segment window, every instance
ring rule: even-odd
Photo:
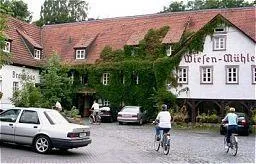
[[[110,104],[109,100],[105,99],[104,101],[103,99],[103,106],[109,106]]]
[[[255,84],[256,84],[256,65],[252,65],[252,83]]]
[[[80,49],[82,50],[76,50],[76,59],[85,59],[85,49]]]
[[[36,111],[24,110],[21,115],[19,122],[22,123],[35,124],[39,124],[39,119]]]
[[[81,79],[80,79],[82,84],[85,85],[89,84],[88,83],[88,78],[87,74],[82,74]]]
[[[109,81],[109,78],[110,74],[108,73],[104,73],[102,79],[103,85],[108,85]]]
[[[238,77],[239,70],[239,67],[237,66],[226,66],[226,83],[229,84],[238,84],[239,78],[238,80],[239,75]]]
[[[180,67],[178,70],[178,83],[180,83],[187,84],[188,82],[188,67]]]
[[[3,50],[5,52],[10,53],[11,43],[7,41],[5,41],[5,46]]]
[[[166,52],[167,56],[171,56],[172,51],[171,44],[166,50]]]
[[[34,52],[34,58],[36,59],[40,59],[41,57],[41,51],[37,49],[35,49]]]
[[[220,26],[214,29],[214,32],[217,33],[226,33],[227,30],[225,26],[223,25]]]
[[[200,67],[200,75],[201,83],[204,84],[212,84],[213,82],[213,67]]]
[[[0,121],[7,122],[15,122],[20,112],[20,109],[11,109],[6,111],[1,113],[0,116]]]
[[[19,90],[19,83],[17,82],[13,82],[13,93],[18,90]]]
[[[218,36],[214,36],[213,39],[213,50],[217,51],[220,50],[226,50],[226,36],[224,35],[216,35]]]

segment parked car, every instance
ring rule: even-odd
[[[99,113],[101,117],[101,121],[106,121],[106,120],[110,122],[113,122],[113,115],[111,109],[108,107],[101,107],[100,109],[100,113]]]
[[[238,117],[238,129],[237,133],[241,135],[249,135],[250,129],[250,122],[248,116],[244,113],[237,113],[239,112],[236,113]],[[222,122],[220,126],[220,134],[224,135],[225,133],[226,135],[228,123],[226,122]]]
[[[56,148],[64,150],[86,146],[92,142],[90,135],[89,127],[87,126],[69,123],[57,110],[50,109],[36,108],[24,108],[14,107],[16,108],[9,109],[1,113],[0,114],[0,142],[9,142],[26,145],[31,145],[37,153],[45,153],[49,152],[52,148]]]
[[[146,112],[145,110],[144,112],[140,106],[126,106],[122,108],[120,112],[118,112],[117,120],[119,123],[120,124],[133,122],[137,123],[141,125],[146,121],[146,116],[145,118]]]

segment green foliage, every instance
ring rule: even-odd
[[[72,100],[73,89],[72,88],[72,80],[68,75],[68,70],[63,67],[60,63],[60,60],[58,55],[57,54],[53,54],[49,59],[47,63],[43,66],[43,69],[41,73],[41,89],[44,99],[43,104],[42,104],[44,107],[51,108],[53,104],[54,104],[58,101],[62,104],[64,108],[68,108],[71,106]]]
[[[191,0],[184,4],[183,1],[179,2],[175,1],[170,3],[171,4],[167,7],[164,7],[164,10],[161,12],[175,12],[187,10],[197,10],[214,9],[227,8],[246,7],[253,6],[255,5],[255,1],[250,3],[250,2],[243,0],[195,0]]]
[[[6,22],[6,16],[5,14],[1,14],[1,11],[0,14],[0,68],[4,65],[10,63],[11,61],[11,54],[3,51],[4,47],[5,47],[5,43],[6,37],[4,31],[5,30],[7,29]]]
[[[79,21],[83,21],[87,19],[88,4],[86,1],[82,0],[46,0],[41,8],[40,16],[40,20],[35,23],[39,26],[40,26],[48,24],[55,24],[73,22]]]
[[[201,114],[196,117],[196,121],[200,123],[218,123],[219,121],[219,117],[215,114],[207,115],[204,113]]]
[[[173,12],[184,11],[186,7],[183,3],[183,1],[178,2],[176,1],[172,2],[168,7],[164,7],[164,10],[161,12]]]
[[[252,118],[251,119],[254,125],[256,125],[256,107],[252,112]]]
[[[23,107],[41,107],[42,101],[42,95],[39,88],[35,87],[35,84],[31,81],[26,78],[27,76],[24,70],[23,69],[22,76],[22,82],[21,80],[22,88],[19,90],[15,91],[12,98],[11,99],[12,103],[16,106]]]
[[[0,14],[7,14],[20,20],[28,22],[28,23],[31,22],[32,18],[32,14],[28,11],[28,5],[21,0],[0,0]]]

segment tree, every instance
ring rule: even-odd
[[[254,6],[256,3],[256,1],[252,2],[251,3],[244,0],[195,0],[191,0],[186,3],[188,4],[183,4],[183,1],[179,2],[177,2],[175,1],[170,4],[169,7],[164,7],[164,10],[161,12],[174,12],[188,10],[200,10],[209,9],[228,8],[245,7]]]
[[[25,3],[21,0],[0,0],[0,13],[5,14],[11,15],[11,16],[16,18],[20,20],[28,22],[28,23],[31,22],[32,18],[32,16],[31,12],[28,11],[28,7],[26,3]]]
[[[40,89],[35,86],[35,83],[27,79],[26,77],[28,77],[25,72],[25,70],[23,70],[21,78],[22,80],[21,79],[22,88],[19,90],[15,91],[12,98],[11,99],[12,103],[16,106],[25,107],[41,107],[42,101],[42,95]]]
[[[4,65],[10,63],[11,59],[11,55],[9,53],[5,52],[4,53],[4,48],[6,44],[5,42],[6,38],[4,31],[7,27],[6,26],[6,16],[5,14],[1,14],[0,12],[0,68]]]
[[[40,20],[35,23],[39,26],[41,26],[47,24],[55,24],[71,22],[82,21],[86,20],[87,16],[88,7],[88,3],[86,1],[80,0],[56,0],[54,1],[50,0],[46,0],[41,8],[40,16]]]
[[[50,108],[58,101],[61,103],[64,108],[69,108],[71,107],[72,99],[72,95],[73,91],[72,86],[72,80],[69,76],[68,78],[68,73],[66,69],[60,64],[60,60],[59,56],[55,53],[50,57],[48,61],[43,67],[43,69],[41,75],[41,91],[44,99],[43,102],[42,106],[45,107]]]
[[[161,12],[171,12],[184,11],[186,6],[183,4],[183,1],[179,2],[173,1],[175,2],[173,2],[168,6],[170,7],[164,7],[164,11]]]

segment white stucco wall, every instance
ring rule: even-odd
[[[188,87],[189,91],[185,92],[181,92],[178,98],[184,98],[207,99],[245,99],[256,100],[256,85],[252,83],[252,73],[251,66],[256,64],[256,57],[255,52],[256,44],[250,39],[234,27],[227,27],[226,51],[213,51],[213,43],[210,36],[207,36],[205,42],[204,46],[204,50],[201,54],[192,55],[196,61],[188,62],[185,61],[185,57],[183,57],[180,66],[188,66],[188,84],[184,84],[176,89],[171,89],[169,90],[176,94],[183,88]],[[239,65],[239,84],[226,84],[226,75],[225,66],[229,65]],[[200,84],[200,66],[213,66],[213,84]],[[233,57],[236,56],[236,61],[227,61],[227,55],[224,54],[231,54]],[[217,58],[217,61],[211,61],[211,57]]]
[[[18,82],[19,84],[19,88],[21,88],[21,75],[24,69],[26,75],[28,76],[31,81],[35,83],[39,83],[39,70],[28,68],[15,66],[9,65],[4,65],[0,70],[0,90],[3,94],[3,96],[1,100],[0,101],[0,108],[4,108],[7,107],[12,106],[10,99],[12,97],[13,93],[13,82]]]

